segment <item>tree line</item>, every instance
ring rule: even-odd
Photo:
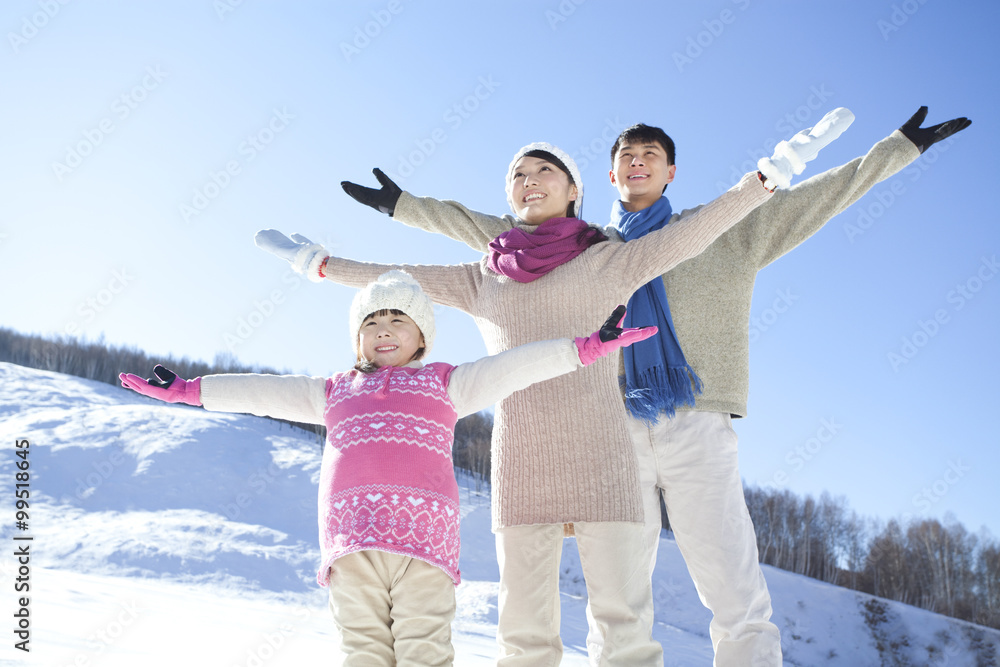
[[[976,536],[950,515],[945,522],[929,518],[895,519],[884,522],[862,517],[848,508],[845,497],[834,498],[825,493],[817,500],[808,495],[803,498],[784,490],[745,486],[745,497],[756,532],[760,562],[826,582],[986,626],[1000,629],[1000,543],[986,531]]]
[[[216,355],[212,363],[191,360],[185,357],[179,359],[166,355],[154,358],[133,346],[109,346],[100,338],[92,343],[72,337],[48,338],[36,335],[23,334],[0,326],[0,361],[43,370],[62,373],[119,386],[119,373],[151,374],[153,366],[159,363],[186,379],[212,374],[239,373],[280,374],[272,368],[242,364],[228,353]],[[461,419],[457,424],[453,456],[455,466],[470,473],[476,481],[476,490],[480,491],[490,477],[489,446],[492,429],[492,416],[487,413],[478,413]],[[290,424],[315,435],[321,446],[326,436],[326,426],[273,420]]]
[[[956,520],[921,519],[878,521],[866,518],[849,509],[845,497],[800,497],[786,490],[746,486],[744,495],[755,527],[760,561],[769,565],[879,597],[891,599],[978,624],[1000,629],[1000,544],[990,534],[972,534]],[[187,378],[216,373],[277,373],[271,369],[241,365],[231,355],[218,355],[212,364],[187,359],[153,358],[135,348],[108,346],[101,340],[89,343],[72,338],[48,339],[0,328],[0,361],[77,376],[119,386],[118,373],[125,370],[140,373],[159,362]],[[458,420],[453,455],[455,467],[472,474],[478,492],[487,486],[490,478],[490,445],[493,423],[492,414],[481,412]],[[293,424],[316,435],[321,444],[326,434],[322,425]],[[669,528],[669,516],[664,516],[664,526]]]

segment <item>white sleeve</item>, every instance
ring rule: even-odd
[[[448,389],[449,395],[460,417],[477,412],[490,406],[514,392],[538,382],[562,375],[582,367],[576,345],[571,339],[553,339],[525,344],[497,354],[457,366],[451,373]]]
[[[221,374],[204,376],[201,382],[201,400],[206,409],[212,411],[245,413],[304,423],[323,424],[326,378],[292,375],[283,376],[252,374]]]

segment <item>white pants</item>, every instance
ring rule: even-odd
[[[342,638],[342,650],[345,655],[343,666],[444,666],[453,664],[454,650],[451,641],[451,625],[456,609],[455,587],[451,578],[441,569],[422,560],[375,550],[348,553],[334,561],[329,582],[330,606]]]
[[[591,665],[619,665],[633,667],[662,664],[662,648],[651,638],[652,616],[652,592],[647,553],[642,547],[644,529],[642,524],[610,522],[577,523],[574,528],[588,594],[587,616],[590,629],[587,640]],[[500,653],[497,664],[503,667],[523,666],[542,667],[559,665],[561,659],[559,571],[564,531],[562,523],[509,527],[496,533],[496,544],[500,576],[498,634]]]
[[[717,667],[745,666],[768,667],[782,664],[779,630],[769,619],[772,612],[770,596],[759,564],[755,533],[747,508],[738,467],[737,437],[728,414],[716,412],[678,411],[673,419],[662,418],[652,427],[629,416],[630,428],[636,448],[644,503],[647,555],[651,569],[655,562],[661,527],[659,500],[662,492],[671,528],[702,602],[713,614],[710,631]]]

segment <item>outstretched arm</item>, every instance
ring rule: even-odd
[[[826,114],[816,126],[800,131],[789,140],[778,143],[771,158],[763,158],[758,163],[759,171],[754,174],[746,174],[737,185],[710,203],[691,212],[685,211],[678,219],[659,229],[627,244],[624,251],[604,253],[609,259],[626,268],[631,279],[640,278],[638,286],[702,252],[721,235],[765,202],[777,188],[786,188],[793,176],[803,172],[806,163],[814,159],[821,149],[841,135],[854,120],[854,115],[847,108],[838,108]],[[624,219],[617,224],[627,230],[629,221]],[[623,256],[627,263],[621,265]]]
[[[212,411],[245,413],[303,423],[322,424],[325,405],[325,378],[296,375],[279,376],[255,374],[220,374],[203,376],[201,394],[205,408]]]
[[[160,365],[155,365],[152,378],[145,379],[133,374],[123,373],[119,375],[122,386],[146,396],[167,402],[202,406],[211,411],[245,413],[304,423],[323,424],[323,409],[325,398],[325,379],[302,376],[282,376],[251,374],[226,374],[212,375],[186,380]]]
[[[314,282],[329,280],[343,285],[360,288],[365,286],[387,271],[401,270],[411,274],[428,296],[436,303],[471,312],[481,285],[481,274],[478,263],[455,265],[409,265],[360,262],[331,256],[322,245],[313,243],[303,236],[294,233],[290,239],[276,230],[260,230],[255,237],[255,243],[262,249],[290,262],[294,270],[305,275]]]
[[[969,126],[971,120],[960,118],[926,128],[920,127],[927,112],[927,107],[922,107],[907,123],[874,146],[866,155],[812,177],[786,190],[778,190],[772,199],[749,214],[744,222],[735,230],[744,246],[755,255],[757,266],[762,268],[798,245],[821,228],[829,220],[850,206],[877,184],[902,170],[933,144]]]
[[[625,314],[625,306],[618,306],[599,331],[576,339],[555,339],[530,343],[456,367],[450,377],[448,392],[460,417],[482,410],[518,390],[591,364],[598,359],[622,348],[655,335],[658,329],[654,326],[622,329],[621,324]]]
[[[485,252],[490,241],[500,234],[516,226],[517,220],[511,216],[498,217],[475,212],[454,201],[441,201],[429,198],[418,198],[403,191],[377,167],[373,172],[382,187],[374,189],[344,180],[341,184],[346,193],[359,202],[391,216],[396,220],[412,227],[443,235],[464,243],[475,250]]]
[[[626,276],[632,291],[683,262],[701,253],[722,234],[774,195],[762,183],[758,172],[746,174],[738,184],[711,202],[657,230],[623,244],[596,244],[589,255],[602,264],[599,268],[612,274]]]

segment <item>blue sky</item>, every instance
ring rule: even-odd
[[[338,186],[344,178],[374,185],[371,168],[379,165],[413,194],[457,199],[479,211],[506,213],[503,176],[513,151],[532,140],[555,142],[578,160],[586,184],[585,218],[603,223],[617,194],[607,180],[608,152],[617,132],[636,121],[660,125],[678,142],[678,173],[669,193],[675,210],[711,200],[783,138],[816,122],[829,108],[848,106],[858,120],[811,164],[803,178],[861,155],[927,104],[931,123],[967,115],[975,124],[873,191],[800,247],[760,273],[753,308],[750,417],[737,423],[744,479],[799,493],[845,495],[851,508],[874,518],[953,515],[973,532],[984,526],[1000,536],[999,439],[995,430],[1000,316],[1000,233],[990,195],[998,184],[996,3],[850,0],[839,4],[749,0],[628,4],[573,0],[501,3],[383,1],[342,3],[206,0],[90,3],[12,0],[0,12],[0,75],[7,102],[1,107],[0,326],[47,335],[74,335],[207,361],[224,352],[244,362],[317,375],[343,369],[352,362],[345,319],[352,290],[305,282],[252,244],[261,227],[302,233],[346,257],[384,262],[455,263],[479,258],[459,243],[411,230],[353,202]],[[470,317],[440,308],[434,358],[455,363],[475,359],[486,351]]]

